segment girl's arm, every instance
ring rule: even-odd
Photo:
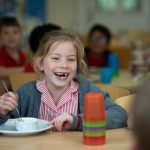
[[[105,109],[107,128],[108,129],[118,128],[127,126],[127,117],[128,119],[127,113],[123,108],[118,105],[113,101],[112,100],[107,92],[103,91],[97,87],[93,85],[88,81],[87,80],[83,80],[79,82],[80,84],[79,104],[80,112],[78,113],[83,114],[83,110],[84,98],[85,94],[89,92],[97,92],[103,94],[104,98]],[[74,115],[73,120],[73,124],[71,128],[71,130],[82,130],[82,119],[83,119],[82,115],[80,115],[76,117]]]

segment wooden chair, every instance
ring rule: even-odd
[[[127,70],[129,67],[129,63],[130,63],[129,59],[131,54],[131,50],[129,48],[123,47],[118,47],[120,46],[116,47],[112,47],[111,45],[110,50],[110,51],[117,54],[119,58],[120,64],[120,68],[123,69]]]
[[[115,100],[115,102],[126,110],[129,115],[130,113],[132,104],[135,97],[135,94],[131,94],[133,95],[129,95],[127,96],[121,97]]]
[[[13,91],[16,91],[20,85],[21,86],[23,84],[28,82],[34,80],[38,79],[38,76],[34,73],[28,73],[22,72],[19,72],[15,73],[11,73],[9,76],[10,84]]]
[[[99,84],[96,84],[96,86],[105,91],[109,93],[109,94],[112,99],[113,100],[114,100],[121,97],[126,96],[131,94],[131,91],[125,88],[117,87],[118,86],[114,86],[102,84],[97,83]]]

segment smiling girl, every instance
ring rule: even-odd
[[[40,80],[30,82],[20,87],[16,92],[18,96],[11,92],[3,94],[0,98],[0,118],[1,123],[5,122],[8,118],[17,117],[17,113],[12,109],[17,106],[20,111],[21,117],[26,117],[30,116],[46,120],[53,124],[54,128],[58,131],[67,130],[82,130],[82,117],[84,101],[84,95],[89,92],[96,92],[100,93],[104,95],[106,116],[107,126],[108,129],[122,127],[126,125],[127,115],[125,111],[111,100],[108,94],[100,89],[91,84],[89,81],[82,78],[80,74],[85,74],[87,66],[84,60],[84,48],[78,36],[73,32],[65,30],[58,31],[54,31],[46,34],[41,41],[38,52],[35,57],[33,61],[34,68],[37,73],[40,77]]]

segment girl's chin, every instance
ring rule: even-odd
[[[70,83],[72,81],[66,80],[57,79],[54,81],[55,85],[62,86],[64,86]]]
[[[60,77],[57,77],[55,78],[59,81],[65,81],[69,78]]]
[[[64,88],[69,87],[69,84],[55,84],[55,87],[58,88]]]

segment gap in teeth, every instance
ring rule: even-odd
[[[55,73],[56,75],[61,77],[65,77],[69,74],[67,73]]]

